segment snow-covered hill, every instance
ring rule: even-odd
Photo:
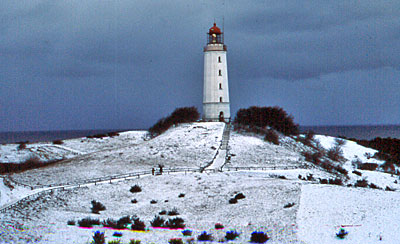
[[[319,184],[318,178],[327,179],[338,177],[304,160],[303,152],[312,149],[291,138],[281,136],[279,145],[274,145],[255,135],[231,132],[229,143],[230,163],[224,167],[224,172],[206,173],[175,174],[143,177],[136,179],[52,192],[30,202],[26,202],[0,215],[0,243],[23,243],[36,239],[41,243],[90,243],[92,234],[98,230],[105,232],[107,241],[121,239],[122,243],[129,243],[130,238],[139,239],[144,243],[168,243],[169,238],[195,239],[203,230],[213,235],[215,243],[222,240],[227,230],[237,230],[241,235],[232,243],[249,243],[252,231],[264,231],[272,238],[266,243],[400,243],[398,232],[400,220],[400,180],[398,176],[379,172],[358,170],[358,174],[352,173],[355,159],[365,162],[384,163],[366,156],[376,152],[347,140],[342,147],[345,159],[340,163],[349,171],[348,178],[342,176],[345,186],[350,183],[351,187]],[[46,168],[32,170],[12,175],[13,179],[28,184],[68,183],[90,178],[151,169],[161,163],[166,167],[184,167],[199,168],[211,163],[220,146],[224,123],[196,123],[180,125],[151,140],[142,140],[143,133],[125,132],[126,140],[112,139],[116,145],[104,145],[101,150],[86,149],[78,138],[75,143],[65,140],[63,146],[81,152],[62,163]],[[150,228],[145,232],[136,232],[128,230],[115,230],[98,226],[89,229],[66,225],[68,220],[79,220],[86,217],[98,218],[102,220],[109,218],[117,219],[127,215],[137,215]],[[193,231],[192,237],[183,237],[181,230],[157,229],[151,228],[149,223],[161,210],[177,209],[187,228]],[[2,204],[29,193],[29,189],[15,185],[12,191],[2,184],[0,188]],[[324,136],[315,136],[323,148],[328,149],[335,145],[335,138]],[[98,215],[90,213],[91,200],[102,202],[107,208]],[[362,178],[383,189],[355,188],[354,184]],[[265,170],[227,171],[228,167],[250,167],[269,167]],[[341,226],[349,232],[345,240],[338,240],[335,234]],[[246,197],[231,205],[228,201],[239,193],[243,193]],[[130,187],[136,184],[141,185],[141,193],[129,193]],[[225,228],[219,231],[214,228],[216,223],[222,223]],[[123,234],[120,238],[111,236],[117,231]],[[303,179],[311,175],[314,180],[308,181]],[[387,187],[396,191],[383,191]],[[134,199],[138,200],[135,204],[130,201]],[[285,207],[290,202],[293,206]]]

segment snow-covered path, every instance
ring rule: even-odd
[[[204,169],[209,170],[217,170],[222,171],[223,166],[225,165],[227,160],[226,159],[229,151],[228,150],[229,141],[230,137],[231,125],[229,124],[225,124],[224,130],[223,132],[221,144],[215,157],[213,161],[209,166]]]

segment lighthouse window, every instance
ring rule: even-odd
[[[222,72],[223,71],[219,70],[219,76],[222,76]]]
[[[220,102],[223,102],[222,97],[220,97]]]
[[[218,62],[221,63],[221,57],[219,55],[218,60]]]
[[[222,90],[222,85],[223,84],[219,83],[219,89]]]

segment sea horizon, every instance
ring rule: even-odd
[[[301,133],[311,130],[317,134],[321,134],[330,136],[352,138],[368,140],[371,140],[377,137],[386,138],[390,137],[400,139],[400,125],[392,124],[394,125],[386,125],[378,124],[376,125],[318,125],[312,126],[308,125],[299,127]],[[0,143],[2,144],[24,142],[45,142],[49,141],[70,139],[90,136],[98,134],[113,132],[134,131],[143,131],[147,129],[92,129],[88,130],[82,129],[77,130],[53,130],[45,131],[47,130],[25,131],[6,131],[0,132]]]

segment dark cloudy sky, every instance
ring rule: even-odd
[[[268,106],[278,105],[294,116],[296,122],[302,125],[400,124],[400,1],[357,0],[329,1],[324,0],[302,1],[242,1],[230,0],[170,1],[133,0],[105,1],[1,0],[0,5],[0,131],[86,129],[119,128],[147,128],[177,107],[194,106],[202,110],[203,48],[206,42],[206,33],[215,19],[220,27],[224,16],[225,42],[228,47],[228,69],[232,112],[251,105]]]

